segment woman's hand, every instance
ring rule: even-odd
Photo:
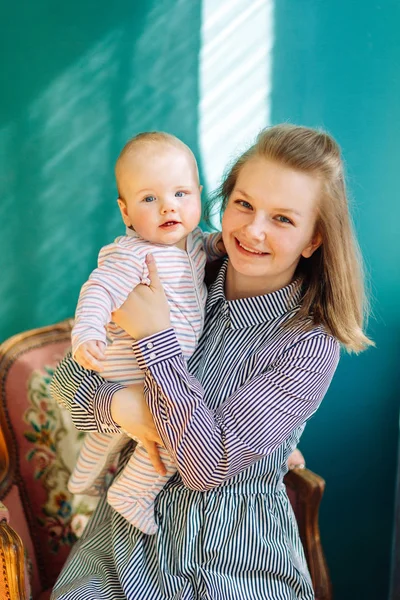
[[[159,279],[155,261],[153,256],[150,253],[146,258],[149,275],[150,285],[139,284],[134,288],[120,308],[112,314],[113,321],[123,329],[133,338],[138,340],[162,331],[171,327],[168,304],[163,287]]]
[[[143,394],[143,384],[137,384],[121,389],[114,393],[111,405],[111,415],[115,422],[119,425],[127,432],[139,440],[147,451],[150,459],[156,471],[161,475],[165,475],[166,471],[159,454],[157,444],[164,445],[156,430],[153,418],[149,410]]]
[[[295,449],[290,455],[287,462],[288,468],[289,470],[298,469],[304,469],[305,467],[305,460],[303,455],[298,448],[295,448]]]

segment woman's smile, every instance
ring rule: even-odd
[[[268,256],[271,254],[268,252],[262,251],[251,246],[241,241],[236,237],[235,238],[236,246],[239,252],[245,256],[247,255],[253,257],[258,257],[262,258],[263,257]]]

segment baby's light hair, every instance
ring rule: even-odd
[[[199,176],[196,158],[190,148],[185,143],[175,136],[166,132],[158,131],[151,131],[149,132],[142,132],[136,135],[128,141],[122,149],[116,162],[115,169],[117,188],[121,169],[122,169],[125,159],[137,152],[143,147],[154,145],[164,145],[165,147],[172,146],[182,151],[187,153],[193,162],[193,166],[198,180]],[[120,189],[118,189],[119,198],[124,200]]]
[[[322,181],[322,195],[319,202],[316,228],[322,236],[322,245],[307,259],[301,257],[297,271],[304,279],[304,292],[301,308],[293,319],[303,320],[310,316],[314,325],[321,324],[340,341],[348,351],[360,352],[373,343],[363,332],[369,309],[364,287],[364,280],[361,255],[353,229],[349,210],[340,148],[333,138],[324,131],[288,124],[281,124],[266,129],[260,132],[254,145],[238,158],[228,172],[222,184],[215,194],[206,210],[206,218],[210,216],[211,212],[217,201],[222,202],[221,209],[222,214],[235,186],[241,167],[254,157],[262,157],[301,172],[313,174]]]

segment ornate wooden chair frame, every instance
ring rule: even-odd
[[[15,360],[24,352],[36,347],[61,342],[67,342],[70,336],[71,319],[60,323],[14,336],[0,346],[0,501],[4,498],[12,485],[18,486],[29,529],[34,531],[29,505],[29,501],[20,472],[15,435],[7,409],[5,384],[8,372]],[[317,600],[332,600],[332,589],[326,562],[321,544],[318,520],[319,506],[324,492],[325,482],[321,477],[307,469],[295,469],[287,473],[285,480],[289,496],[293,505],[298,523],[300,533],[311,575]],[[3,583],[0,583],[0,597],[9,600],[28,600],[29,595],[23,544],[20,537],[9,523],[7,508],[0,503],[0,559]],[[50,584],[41,571],[40,548],[33,538],[32,540],[43,588]]]

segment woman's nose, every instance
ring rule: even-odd
[[[247,229],[248,235],[252,237],[253,239],[262,241],[266,238],[267,234],[267,230],[268,228],[265,219],[254,217],[251,222],[247,224]]]

